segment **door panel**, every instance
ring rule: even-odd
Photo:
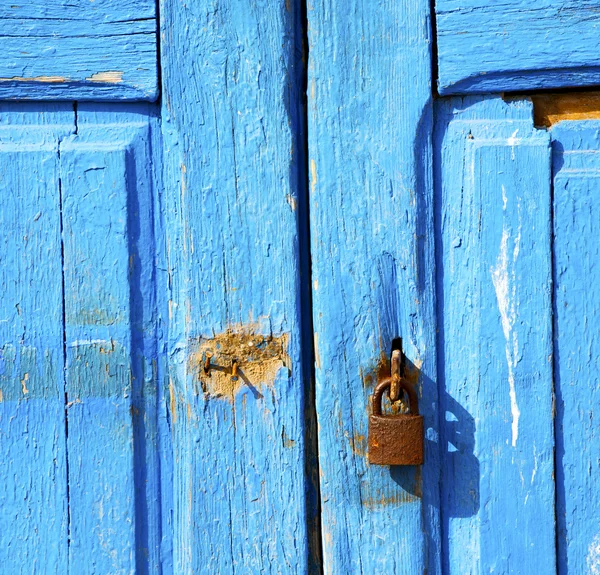
[[[500,2],[484,0],[436,0],[436,16],[439,78],[438,89],[441,95],[468,93],[501,92],[509,91],[588,86],[600,83],[600,57],[597,47],[597,30],[600,23],[599,4],[597,0],[547,0],[532,2],[525,0],[508,0]]]
[[[3,56],[0,62],[0,99],[89,100],[120,100],[131,99],[154,100],[157,96],[158,70],[156,4],[153,0],[35,0],[16,4],[5,2],[0,3],[0,21]]]
[[[600,343],[598,326],[600,322],[598,252],[600,192],[600,145],[598,121],[562,122],[553,127],[554,217],[554,250],[555,316],[554,331],[557,440],[556,460],[558,543],[559,573],[593,573],[600,569],[600,528],[598,524],[598,513],[600,508],[599,471],[600,454],[599,431],[595,416],[600,404],[599,372]]]
[[[148,118],[116,111],[112,113],[112,125],[90,123],[90,113],[78,113],[78,133],[61,143],[60,152],[64,247],[65,290],[66,394],[67,407],[70,522],[70,570],[74,573],[116,573],[145,572],[157,559],[159,541],[156,532],[150,541],[148,532],[157,521],[158,501],[157,471],[151,453],[156,450],[156,432],[145,435],[156,423],[156,380],[150,365],[156,358],[155,327],[152,321],[155,284],[152,222],[153,174],[150,165],[152,145]]]
[[[63,328],[61,229],[59,186],[59,140],[74,130],[72,105],[0,106],[0,287],[2,294],[0,298],[0,442],[2,449],[0,504],[0,541],[2,572],[13,573],[66,572],[68,533],[68,507],[65,442]]]
[[[4,446],[6,490],[2,491],[1,537],[5,544],[2,562],[11,573],[105,573],[158,572],[160,556],[160,505],[157,457],[157,359],[155,297],[155,248],[153,238],[154,171],[151,167],[153,110],[147,107],[103,109],[97,104],[77,112],[73,104],[49,105],[36,103],[3,105],[0,132],[3,237],[2,284],[2,339],[0,371],[0,429]]]
[[[533,129],[531,104],[523,102],[506,103],[497,98],[441,101],[437,107],[435,149],[438,250],[437,261],[440,362],[442,465],[442,514],[444,530],[444,559],[446,572],[460,574],[485,572],[518,573],[555,572],[554,460],[552,360],[550,169],[550,146],[548,133]]]
[[[316,404],[319,427],[319,454],[323,547],[324,573],[440,573],[440,566],[436,364],[435,341],[435,297],[433,279],[433,226],[431,168],[431,112],[429,2],[337,3],[319,1],[308,4],[309,57],[308,74],[309,162],[314,335],[316,362]],[[372,392],[379,378],[390,371],[389,360],[393,341],[401,336],[411,379],[418,386],[421,412],[425,417],[426,442],[424,467],[390,467],[367,464],[367,424]]]

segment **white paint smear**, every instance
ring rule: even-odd
[[[496,265],[491,267],[491,274],[500,313],[503,332],[506,341],[505,350],[508,370],[509,393],[511,406],[512,424],[512,446],[515,447],[518,438],[520,411],[518,407],[516,395],[514,370],[518,360],[518,335],[513,328],[516,322],[516,281],[514,268],[509,276],[508,242],[510,235],[509,230],[504,226]],[[521,234],[520,209],[519,204],[519,229],[514,242],[512,262],[513,266],[519,254]],[[502,185],[503,210],[506,210],[507,204],[506,191]]]
[[[513,133],[511,137],[508,138],[508,145],[511,146],[511,158],[514,162],[515,158],[515,146],[517,145],[518,141],[517,136],[519,129],[516,129]]]
[[[70,343],[69,347],[77,347],[91,345],[105,344],[110,346],[113,344],[112,340],[98,339],[90,339],[88,340],[76,340]]]
[[[600,534],[595,537],[590,545],[589,544],[586,560],[588,570],[588,574],[593,575],[600,575]]]

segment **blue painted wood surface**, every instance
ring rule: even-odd
[[[324,573],[440,573],[438,430],[435,337],[435,301],[433,267],[433,221],[431,165],[431,90],[429,1],[364,3],[318,1],[308,4],[308,118],[311,233],[316,366],[316,404],[319,427],[319,457],[321,484],[323,567]],[[424,467],[399,468],[367,464],[367,429],[370,396],[381,372],[390,371],[387,363],[393,340],[401,336],[412,380],[418,386],[421,412],[425,416],[426,442]]]
[[[2,58],[0,62],[0,99],[107,100],[154,100],[158,94],[158,65],[156,3],[152,0],[35,0],[17,4],[4,0],[0,4],[0,42],[2,46]]]
[[[438,88],[440,94],[480,93],[588,86],[600,83],[600,56],[598,36],[600,25],[600,2],[596,0],[535,0],[505,0],[499,3],[487,0],[436,0],[438,68],[439,75]]]
[[[172,573],[305,573],[308,567],[304,458],[304,378],[302,361],[298,213],[301,194],[300,86],[299,3],[202,0],[188,3],[166,0],[161,5],[165,211],[169,299],[169,413],[172,442],[172,486],[162,486],[171,502],[172,540]],[[239,361],[240,375],[235,380],[230,372],[234,360]],[[204,371],[207,357],[214,368]]]
[[[598,438],[599,430],[595,415],[600,407],[600,396],[598,358],[600,353],[599,326],[600,318],[598,265],[600,192],[600,121],[562,122],[552,128],[553,150],[554,212],[554,284],[555,294],[554,327],[557,442],[556,449],[556,467],[558,550],[559,574],[600,572],[600,528],[598,521],[600,507],[599,478],[600,446]]]
[[[161,321],[155,311],[154,180],[158,174],[150,160],[156,147],[153,108],[91,105],[77,110],[73,105],[5,104],[0,111],[0,146],[4,200],[0,212],[3,224],[2,297],[2,340],[0,368],[0,429],[3,437],[4,479],[1,526],[3,568],[12,573],[160,573],[161,535],[157,416],[157,339]]]
[[[148,110],[110,108],[106,111],[95,105],[78,111],[78,132],[60,145],[62,211],[63,215],[66,372],[67,442],[70,520],[69,573],[139,573],[158,572],[160,535],[156,418],[156,333],[153,223],[154,175],[151,165],[152,141]]]
[[[323,1],[308,5],[308,159],[305,155],[300,4],[163,0],[162,17],[164,98],[160,110],[149,104],[5,104],[0,107],[0,288],[0,443],[4,446],[0,503],[0,571],[74,573],[372,573],[589,572],[600,569],[600,536],[597,528],[595,391],[595,193],[600,123],[564,123],[554,128],[554,327],[551,304],[551,184],[549,134],[532,128],[530,103],[477,97],[439,101],[432,116],[429,2],[336,5]],[[142,28],[126,49],[116,41],[105,54],[131,59],[139,83],[51,80],[0,82],[0,97],[155,98],[148,70],[152,15],[136,17],[139,1],[112,6],[104,0],[88,14],[80,3],[71,22],[62,5],[24,6],[8,26],[23,26],[34,47],[54,22],[79,28],[70,40],[106,42],[105,30]],[[366,460],[367,417],[373,385],[390,371],[387,358],[396,337],[402,337],[411,380],[418,386],[426,427],[426,465],[419,469],[369,466]],[[313,460],[310,375],[314,344],[319,461]],[[529,75],[510,72],[511,84],[571,77],[548,67]],[[553,366],[556,380],[557,465],[554,469]],[[310,194],[311,254],[307,232],[306,193]],[[465,88],[494,87],[501,75]],[[319,471],[321,516],[312,474]],[[555,546],[555,473],[558,561]],[[124,14],[122,23],[103,13]],[[94,18],[95,36],[85,32]]]
[[[441,100],[436,107],[435,155],[438,311],[439,324],[439,370],[442,459],[442,501],[444,571],[448,573],[555,573],[554,454],[552,362],[550,171],[549,134],[533,129],[531,103],[518,101],[506,103],[499,98]]]
[[[74,130],[72,105],[0,106],[0,194],[1,198],[0,219],[0,438],[2,449],[0,472],[0,570],[5,573],[26,574],[47,572],[66,573],[68,546],[68,508],[65,441],[63,333],[61,231],[58,140]]]

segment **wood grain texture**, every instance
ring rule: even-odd
[[[436,373],[431,160],[431,90],[429,2],[367,2],[318,0],[308,4],[309,67],[308,90],[310,203],[316,367],[316,394],[319,437],[324,573],[440,573],[440,554],[438,496],[438,423]],[[425,464],[422,468],[374,466],[367,463],[367,428],[370,398],[380,372],[390,369],[381,356],[389,357],[393,338],[402,337],[411,376],[418,385],[421,412],[425,417]]]
[[[64,279],[66,364],[67,440],[70,520],[69,573],[160,573],[160,517],[157,452],[156,361],[156,331],[153,223],[154,175],[151,166],[152,141],[151,116],[146,109],[112,107],[107,109],[96,106],[78,111],[78,131],[60,145],[61,185],[64,234]]]
[[[598,35],[600,24],[600,3],[596,0],[539,0],[533,3],[526,0],[506,0],[498,3],[485,0],[436,0],[436,11],[439,82],[438,87],[440,94],[478,93],[573,87],[598,84],[600,80],[600,57]]]
[[[597,120],[558,123],[551,131],[553,141],[554,221],[554,263],[555,315],[554,328],[557,444],[556,449],[557,516],[558,528],[558,573],[594,573],[600,570],[600,529],[598,523],[600,492],[598,484],[600,455],[599,433],[595,415],[600,405],[599,368],[600,342],[598,328],[600,320],[598,283],[600,279],[598,269],[600,189],[600,124]]]
[[[444,572],[460,574],[490,572],[555,573],[554,466],[551,289],[550,151],[548,133],[533,129],[531,103],[519,101],[507,103],[498,98],[440,100],[436,109],[435,162],[439,339],[440,405],[442,416],[442,506],[444,554]]]
[[[582,91],[580,92],[560,92],[556,93],[548,92],[535,93],[530,95],[534,108],[534,122],[537,127],[550,127],[559,122],[566,120],[600,119],[600,92],[594,91]]]
[[[161,5],[161,26],[166,226],[169,285],[169,413],[173,450],[171,507],[173,573],[304,573],[307,569],[307,543],[305,501],[303,392],[298,243],[299,161],[299,68],[298,3],[201,0],[187,4],[166,0]],[[234,381],[229,370],[235,358],[242,374]],[[212,353],[210,373],[204,370],[208,352]]]
[[[17,4],[6,1],[0,3],[0,39],[3,49],[3,56],[0,62],[0,99],[89,100],[154,100],[158,95],[157,38],[156,6],[154,0],[70,0],[35,0]]]
[[[68,545],[68,512],[64,410],[62,269],[60,231],[59,160],[58,141],[74,129],[72,107],[67,105],[0,105],[0,253],[0,408],[0,443],[2,447],[2,464],[0,468],[0,560],[2,572],[18,574],[66,572]]]

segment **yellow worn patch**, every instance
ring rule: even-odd
[[[531,95],[531,99],[534,106],[534,124],[538,127],[549,127],[563,120],[573,120],[600,119],[600,92],[595,91],[591,92],[567,93],[547,93]]]
[[[196,338],[190,342],[190,353],[188,363],[188,371],[198,379],[205,394],[209,396],[233,399],[237,392],[245,386],[259,393],[262,388],[272,386],[280,370],[289,366],[290,361],[287,353],[289,334],[275,335],[259,335],[257,325],[243,325],[233,327],[211,338]]]
[[[106,71],[102,72],[95,73],[85,79],[88,81],[104,83],[118,84],[123,81],[123,71]]]
[[[48,76],[26,77],[0,77],[0,82],[27,82],[50,83],[63,83],[67,81],[67,78],[60,76]]]

